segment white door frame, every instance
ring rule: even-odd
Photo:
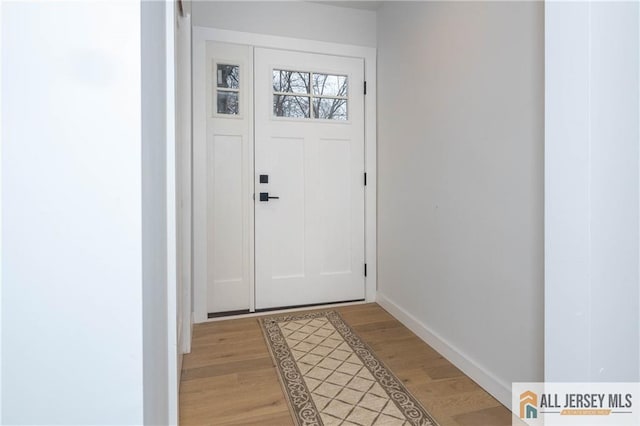
[[[377,53],[375,48],[266,35],[194,26],[192,30],[193,120],[193,248],[194,322],[199,323],[207,320],[206,296],[207,292],[207,207],[205,174],[206,170],[206,41],[213,41],[295,51],[363,58],[365,65],[365,79],[367,83],[367,94],[365,98],[365,165],[367,176],[367,185],[365,189],[365,257],[367,264],[367,276],[365,280],[365,302],[372,302],[376,301],[377,275],[377,225],[376,208],[377,180],[376,105],[376,59]]]

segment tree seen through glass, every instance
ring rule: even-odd
[[[273,73],[273,89],[274,93],[273,106],[274,116],[283,117],[310,118],[333,120],[348,120],[348,80],[347,76],[305,72],[282,70],[275,69]]]
[[[237,65],[223,64],[218,64],[216,70],[217,74],[216,78],[217,82],[217,114],[238,115],[240,111],[239,99],[240,81],[240,67]]]

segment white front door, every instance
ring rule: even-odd
[[[362,59],[256,48],[254,56],[255,124],[255,299],[256,309],[365,299],[364,260],[364,64]]]

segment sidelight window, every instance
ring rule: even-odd
[[[239,106],[240,84],[240,68],[238,65],[222,64],[217,64],[216,69],[216,88],[217,110],[217,114],[238,115],[240,112]]]

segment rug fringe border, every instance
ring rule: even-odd
[[[272,366],[276,371],[276,375],[280,384],[285,399],[291,416],[293,421],[296,426],[301,426],[295,409],[293,406],[287,390],[287,388],[280,373],[280,370],[277,364],[277,359],[274,353],[268,337],[266,328],[264,322],[267,319],[276,318],[276,316],[271,316],[265,317],[258,318],[258,322],[264,339],[272,361]],[[311,400],[313,404],[313,400],[311,399]]]

